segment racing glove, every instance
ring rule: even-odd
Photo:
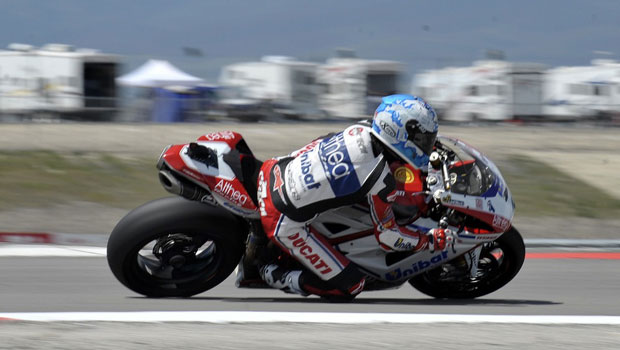
[[[428,240],[428,250],[432,253],[438,250],[442,251],[446,251],[450,246],[454,251],[454,244],[456,240],[456,234],[452,230],[448,229],[438,228],[429,230],[427,234]]]

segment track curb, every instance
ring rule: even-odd
[[[0,243],[27,244],[48,244],[55,245],[78,246],[86,246],[103,247],[107,246],[108,234],[85,234],[63,233],[37,232],[0,232]]]
[[[526,247],[531,248],[620,248],[620,240],[608,239],[524,239]]]

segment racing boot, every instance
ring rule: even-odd
[[[272,288],[279,289],[287,293],[296,294],[307,296],[310,294],[303,290],[300,284],[300,278],[302,274],[302,271],[296,270],[289,271],[275,264],[269,264],[261,267],[260,274],[263,280]]]
[[[342,272],[331,279],[326,281],[322,280],[317,276],[309,272],[302,273],[299,278],[299,285],[308,293],[318,295],[323,299],[332,302],[351,302],[357,295],[363,291],[366,281],[365,274],[361,273],[353,264],[349,264]]]
[[[312,294],[317,295],[324,299],[335,302],[350,301],[354,299],[364,288],[365,280],[364,275],[351,265],[340,276],[336,276],[337,281],[324,281],[308,271],[298,270],[289,271],[275,264],[270,264],[262,267],[260,271],[261,276],[266,283],[274,288],[282,290],[288,293],[293,293],[305,296]]]

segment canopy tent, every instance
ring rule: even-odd
[[[195,86],[205,81],[203,79],[190,75],[178,69],[167,61],[159,60],[150,60],[133,71],[120,77],[116,78],[117,83],[123,85],[146,87],[160,87],[174,85],[186,85]]]

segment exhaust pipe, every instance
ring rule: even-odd
[[[201,200],[205,196],[210,194],[207,190],[200,187],[186,180],[179,179],[174,175],[167,170],[161,170],[158,175],[160,182],[165,190],[173,194],[178,195],[190,200]]]

